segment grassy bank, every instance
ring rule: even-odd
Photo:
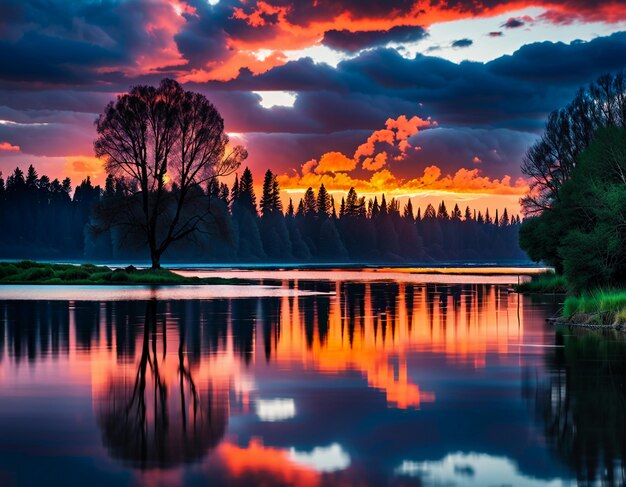
[[[567,293],[567,283],[564,276],[555,274],[554,272],[547,272],[545,273],[533,275],[530,281],[522,283],[514,288],[517,292],[526,293],[544,293],[548,294],[557,293]]]
[[[562,314],[563,319],[569,322],[577,324],[620,326],[626,324],[626,290],[620,289],[610,289],[608,290],[597,290],[586,293],[580,296],[571,296],[567,298],[564,304]]]
[[[41,263],[29,261],[22,261],[18,262],[0,262],[0,284],[37,284],[56,285],[60,284],[85,285],[153,285],[218,284],[243,283],[238,279],[184,277],[165,269],[137,269],[132,266],[121,269],[112,269],[108,267],[89,264],[78,265]]]
[[[591,326],[621,327],[626,325],[626,289],[598,289],[589,291],[578,296],[570,295],[566,297],[560,316],[560,320],[567,324]],[[533,276],[530,281],[515,287],[517,292],[526,293],[541,293],[545,294],[568,293],[568,284],[564,276],[557,275],[553,271]]]

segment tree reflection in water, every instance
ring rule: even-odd
[[[626,442],[626,417],[624,413],[626,402],[626,341],[620,333],[601,334],[595,331],[561,329],[556,332],[556,349],[546,357],[551,373],[548,379],[536,382],[525,390],[535,409],[536,414],[543,422],[547,439],[558,455],[576,474],[580,484],[626,485]]]
[[[181,324],[179,332],[178,363],[172,368],[167,361],[167,326],[164,318],[159,334],[157,319],[157,300],[147,301],[141,353],[134,378],[121,369],[97,394],[95,401],[96,415],[102,431],[103,442],[112,456],[140,468],[166,468],[200,459],[220,442],[225,432],[228,419],[228,391],[209,386],[201,389],[197,386],[186,358],[186,339],[185,326]]]

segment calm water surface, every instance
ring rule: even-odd
[[[394,270],[383,273],[348,271],[265,271],[244,276],[258,281],[252,286],[157,288],[0,287],[0,485],[127,486],[204,485],[426,485],[491,486],[623,485],[626,429],[625,409],[626,345],[620,336],[556,330],[544,321],[558,311],[559,299],[531,298],[508,292],[517,276],[428,276]]]

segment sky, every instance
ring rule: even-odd
[[[540,136],[547,113],[566,104],[580,88],[604,73],[626,68],[626,3],[622,0],[341,0],[19,0],[0,0],[0,170],[6,176],[14,167],[32,165],[52,178],[70,176],[76,185],[87,176],[100,183],[105,177],[101,164],[93,155],[94,120],[109,101],[136,84],[157,84],[164,76],[176,79],[189,89],[205,94],[221,112],[232,141],[248,148],[248,164],[260,185],[266,168],[277,174],[285,197],[297,197],[309,186],[316,188],[322,183],[339,198],[353,185],[361,194],[414,199],[418,206],[440,200],[476,207],[495,206],[517,212],[519,198],[528,187],[519,169],[525,151]]]

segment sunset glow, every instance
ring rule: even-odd
[[[301,2],[270,0],[239,1],[160,0],[117,3],[108,13],[121,20],[112,25],[79,2],[53,16],[37,9],[9,9],[7,25],[0,32],[0,43],[20,54],[12,66],[0,70],[0,169],[5,175],[18,165],[32,164],[52,178],[70,176],[75,186],[88,176],[101,185],[106,175],[93,154],[94,120],[105,104],[137,83],[171,77],[208,96],[224,117],[227,130],[246,146],[257,189],[266,168],[278,175],[284,198],[324,184],[331,193],[341,194],[353,186],[362,194],[387,194],[419,203],[434,193],[445,194],[449,204],[479,198],[478,207],[500,206],[517,215],[519,197],[529,188],[518,167],[526,150],[540,133],[546,114],[570,98],[581,83],[624,64],[626,7],[622,1],[555,0],[542,2],[503,0],[495,2],[394,2],[386,8],[369,2]],[[81,35],[66,28],[73,21],[82,23]],[[590,55],[596,60],[592,65],[584,62]],[[570,70],[566,78],[560,77],[561,70]]]

